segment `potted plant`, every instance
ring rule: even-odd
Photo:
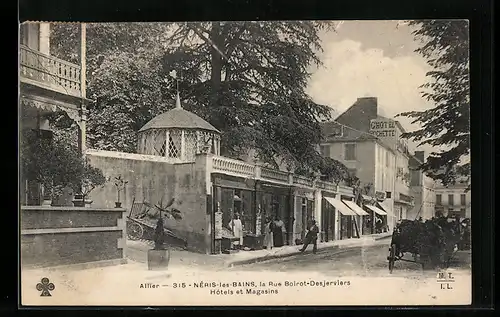
[[[81,165],[80,174],[80,181],[75,182],[73,185],[73,190],[77,193],[74,197],[73,203],[75,207],[82,207],[89,206],[93,201],[88,199],[90,193],[98,186],[102,186],[106,183],[106,179],[101,170],[95,167],[91,166],[88,160],[84,160]]]
[[[123,190],[124,192],[125,187],[128,182],[129,181],[124,180],[120,174],[119,176],[115,177],[115,183],[114,183],[117,190],[117,200],[115,203],[115,208],[121,208],[120,194]]]
[[[177,209],[171,207],[175,201],[173,197],[170,202],[165,206],[160,202],[154,206],[155,213],[148,212],[148,216],[156,220],[156,224],[153,238],[154,244],[154,248],[148,251],[147,257],[148,263],[148,270],[160,270],[168,268],[170,257],[170,250],[165,242],[165,238],[164,217],[178,220],[182,219],[181,212]]]

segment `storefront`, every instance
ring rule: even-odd
[[[358,237],[365,234],[370,234],[371,231],[369,231],[365,229],[365,223],[367,218],[368,220],[370,216],[369,213],[364,210],[353,201],[347,199],[342,201],[353,211],[357,214],[357,215],[353,217],[354,221],[354,228],[355,236]]]
[[[341,199],[328,197],[323,198],[339,213],[336,213],[337,219],[336,219],[339,232],[339,236],[338,236],[340,240],[344,239],[348,239],[354,237],[354,228],[355,224],[353,217],[358,215],[353,211],[344,203],[343,203]]]
[[[372,221],[371,220],[372,229],[371,233],[379,233],[384,231],[384,228],[388,227],[387,226],[387,212],[381,208],[382,206],[376,202],[370,202],[372,203],[365,204],[365,207],[371,211]]]
[[[310,223],[314,218],[314,210],[315,206],[313,193],[311,192],[299,189],[294,189],[295,215],[295,222],[293,228],[294,233],[293,240],[294,244],[300,244],[304,240]]]
[[[276,233],[275,246],[287,245],[292,243],[293,224],[294,220],[291,205],[290,187],[281,187],[256,181],[225,175],[213,174],[212,179],[213,188],[212,229],[212,253],[219,253],[231,247],[231,243],[235,240],[231,221],[238,213],[243,226],[243,246],[252,249],[261,249],[263,245],[263,238],[268,221],[283,221],[282,233]]]
[[[259,187],[258,196],[258,200],[261,206],[261,212],[259,221],[261,228],[261,233],[265,232],[265,228],[269,221],[273,221],[278,224],[280,221],[284,224],[281,229],[282,234],[280,235],[276,232],[273,240],[275,248],[285,245],[291,245],[293,240],[293,225],[295,221],[291,201],[291,197],[293,197],[290,187],[283,186],[282,187],[271,184],[261,183]]]
[[[323,234],[322,241],[326,242],[336,240],[335,231],[336,214],[335,209],[326,199],[327,196],[330,199],[334,199],[335,195],[323,192],[323,196],[321,209],[322,217],[322,222],[321,227]]]

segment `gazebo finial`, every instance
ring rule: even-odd
[[[176,70],[173,70],[168,74],[176,80],[176,88],[177,92],[176,101],[176,108],[178,109],[182,109],[181,103],[180,102],[179,85],[179,81],[176,74]]]
[[[179,91],[177,91],[176,104],[176,108],[178,109],[182,109],[181,103],[180,100]]]

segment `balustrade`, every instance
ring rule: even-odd
[[[253,177],[255,174],[255,166],[247,163],[236,160],[221,157],[213,156],[213,170],[216,172],[229,173],[248,177],[249,176]]]
[[[289,182],[288,173],[281,171],[268,168],[262,168],[261,173],[261,177],[265,180],[275,181],[287,183]]]
[[[50,56],[29,48],[21,44],[20,49],[20,77],[28,79],[38,82],[56,90],[60,91],[69,95],[77,96],[81,96],[81,70],[80,66],[57,58],[53,56]]]
[[[216,172],[240,177],[258,179],[273,183],[285,184],[311,188],[316,188],[332,192],[337,192],[337,185],[329,182],[316,180],[314,179],[299,175],[294,175],[290,178],[290,174],[286,172],[264,167],[260,167],[240,161],[220,156],[213,156],[212,163],[213,172]],[[343,195],[352,195],[352,187],[342,186],[341,189]]]

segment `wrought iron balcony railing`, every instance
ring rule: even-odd
[[[81,67],[77,65],[40,52],[29,48],[21,44],[20,49],[20,74],[21,82],[25,82],[60,92],[61,93],[77,97],[81,96]]]

